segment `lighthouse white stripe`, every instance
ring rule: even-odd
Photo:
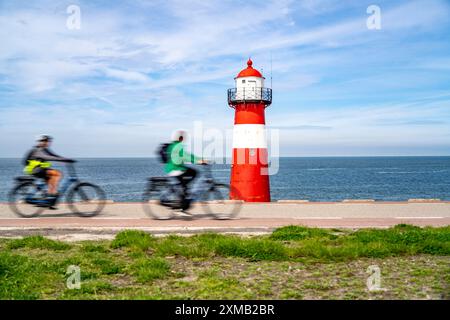
[[[265,125],[261,124],[235,124],[233,130],[233,148],[267,148],[266,136],[266,132]]]

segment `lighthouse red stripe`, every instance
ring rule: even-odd
[[[235,124],[265,124],[265,111],[264,113],[265,105],[262,103],[248,103],[244,104],[236,105],[235,120]]]

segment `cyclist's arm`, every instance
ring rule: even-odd
[[[202,160],[202,158],[196,156],[186,151],[181,143],[176,143],[169,147],[170,161],[176,165],[184,165],[182,164],[186,162],[195,163],[200,163]]]
[[[39,158],[46,161],[52,161],[67,162],[71,162],[74,161],[68,158],[62,157],[54,153],[48,149],[47,148],[36,152],[35,155],[35,157]]]
[[[203,159],[192,154],[185,151],[184,152],[185,154],[184,159],[187,159],[189,162],[194,163],[200,162]]]

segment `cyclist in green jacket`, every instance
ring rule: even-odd
[[[167,148],[167,154],[168,158],[167,162],[165,166],[165,172],[170,176],[176,176],[179,180],[183,188],[184,193],[184,197],[187,197],[188,193],[189,186],[197,175],[197,170],[194,169],[185,165],[186,162],[191,163],[195,163],[202,164],[207,162],[196,156],[185,151],[183,145],[183,141],[187,133],[183,131],[177,131],[174,136],[171,144]]]

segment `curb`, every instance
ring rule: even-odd
[[[437,203],[444,202],[439,199],[422,199],[418,198],[420,199],[408,199],[408,201],[406,202],[413,203]]]
[[[341,202],[346,203],[373,203],[376,201],[373,199],[345,199]]]

